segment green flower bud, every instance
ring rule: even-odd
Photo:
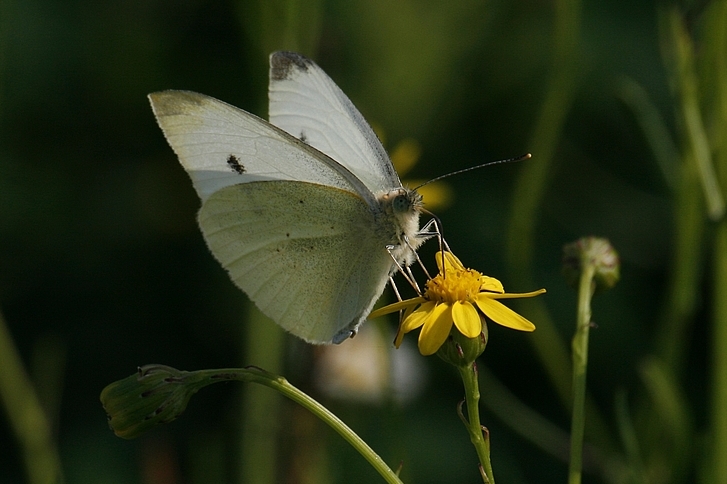
[[[582,270],[587,265],[595,265],[594,284],[594,293],[602,292],[613,287],[618,281],[620,277],[620,260],[617,252],[607,239],[595,237],[584,237],[563,247],[563,265],[562,272],[568,284],[572,287],[577,288]]]
[[[480,319],[482,324],[482,331],[476,338],[469,338],[460,333],[454,324],[447,339],[442,346],[438,349],[436,354],[445,361],[456,366],[469,366],[483,353],[486,347],[488,339],[488,328],[484,316],[480,315]]]
[[[110,427],[117,436],[128,439],[137,437],[156,425],[173,421],[183,413],[191,397],[200,387],[194,379],[189,379],[190,373],[162,365],[146,365],[139,368],[136,374],[110,384],[102,392],[100,398],[108,417]]]

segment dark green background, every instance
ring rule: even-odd
[[[530,143],[552,71],[554,5],[548,2],[468,1],[330,1],[303,8],[311,16],[291,25],[280,17],[264,18],[253,2],[32,0],[0,2],[0,305],[25,362],[52,400],[67,483],[234,482],[240,385],[215,386],[197,395],[182,418],[132,442],[119,439],[108,429],[98,396],[104,385],[133,373],[139,364],[161,363],[187,370],[252,364],[241,351],[247,302],[208,252],[194,220],[199,199],[157,127],[145,95],[167,88],[199,91],[266,117],[267,53],[278,48],[298,49],[318,62],[369,119],[384,131],[388,149],[406,137],[418,140],[424,152],[411,177],[426,179],[484,162],[533,152],[532,164],[540,160]],[[672,132],[675,109],[659,48],[657,5],[651,2],[584,3],[575,95],[557,146],[535,233],[534,287],[516,287],[504,259],[513,185],[523,164],[499,165],[447,180],[456,194],[449,209],[439,211],[448,241],[466,265],[501,279],[508,291],[521,292],[547,287],[545,301],[565,342],[573,332],[576,296],[559,275],[562,244],[593,233],[610,239],[622,257],[622,282],[595,302],[588,386],[606,419],[612,423],[614,392],[623,387],[633,396],[640,385],[636,366],[654,344],[673,244],[673,198],[632,111],[619,98],[616,83],[626,75],[642,85]],[[476,456],[454,411],[462,392],[456,373],[435,357],[430,357],[427,390],[416,402],[402,408],[327,402],[393,465],[403,459],[407,483],[478,482]],[[491,325],[491,341],[480,363],[493,371],[521,400],[567,431],[570,415],[559,402],[529,344],[527,335]],[[494,471],[500,483],[565,482],[567,466],[512,431],[486,410],[482,419],[492,432]],[[697,323],[689,333],[685,391],[698,424],[705,409],[708,329]],[[330,443],[328,457],[334,482],[377,482],[378,477],[330,431],[318,426],[314,439]],[[25,482],[20,451],[5,419],[0,424],[0,483]],[[168,458],[179,480],[150,480],[142,477],[144,465]],[[288,360],[290,379],[308,389],[306,373],[294,356]],[[606,482],[588,473],[585,482]]]

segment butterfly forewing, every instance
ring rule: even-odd
[[[249,113],[211,97],[189,91],[162,91],[149,96],[156,118],[167,139],[191,178],[199,196],[203,202],[213,193],[227,186],[254,181],[267,180],[292,180],[313,182],[357,192],[361,191],[361,184],[344,168],[326,156],[307,146],[284,131]]]
[[[374,193],[400,187],[401,183],[381,143],[367,122],[349,99],[317,64],[306,58],[292,52],[276,52],[270,56],[269,113],[270,122],[326,154],[350,170]]]

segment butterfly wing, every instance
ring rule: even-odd
[[[270,57],[269,110],[270,122],[336,160],[357,176],[374,193],[401,187],[401,183],[386,152],[374,132],[350,100],[319,66],[309,59],[298,54],[289,52],[275,52]]]
[[[209,196],[199,212],[199,224],[211,251],[230,274],[232,279],[256,304],[268,316],[289,332],[311,343],[339,343],[347,338],[365,318],[384,289],[392,262],[384,246],[391,241],[377,226],[373,214],[364,200],[352,192],[333,187],[303,182],[279,181],[261,181],[226,187]]]
[[[218,100],[193,92],[167,91],[149,95],[159,125],[189,175],[203,203],[198,220],[210,250],[259,308],[286,330],[312,343],[342,342],[362,323],[381,293],[394,266],[386,246],[397,245],[408,257],[394,255],[404,263],[410,263],[409,247],[417,247],[418,205],[412,204],[408,213],[393,214],[392,201],[402,186],[377,137],[348,99],[315,63],[294,54],[277,53],[271,57],[271,114],[286,130]],[[405,247],[401,244],[404,237],[411,242]],[[303,135],[304,142],[291,134]]]
[[[212,194],[225,187],[237,184],[266,180],[291,180],[312,182],[355,192],[365,199],[372,206],[375,202],[371,193],[360,180],[341,165],[282,130],[249,113],[211,97],[189,91],[164,91],[148,95],[153,111],[169,143],[179,158],[181,163],[192,179],[195,189],[203,202]]]

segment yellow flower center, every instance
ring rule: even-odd
[[[454,269],[449,268],[446,272],[446,274],[440,273],[433,278],[427,281],[424,297],[430,301],[445,302],[452,304],[457,301],[473,301],[475,296],[480,293],[482,282],[482,274],[472,269]]]

